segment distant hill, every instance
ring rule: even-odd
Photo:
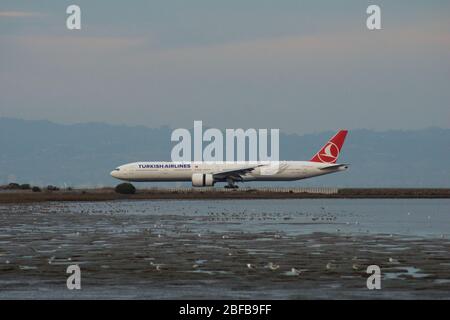
[[[143,160],[170,160],[170,152],[173,145],[170,141],[171,129],[167,127],[154,128],[96,123],[66,125],[53,123],[48,121],[33,121],[5,118],[0,118],[0,184],[11,182],[29,183],[41,185],[53,184],[57,185],[84,186],[113,185],[118,181],[109,176],[109,172],[118,165],[129,162]],[[410,187],[450,187],[450,129],[431,128],[417,131],[390,131],[378,132],[367,130],[354,130],[350,132],[339,161],[352,164],[348,172],[290,183],[289,185],[301,186]],[[280,157],[284,160],[307,160],[323,145],[334,132],[324,132],[319,134],[297,135],[280,134]]]

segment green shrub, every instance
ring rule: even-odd
[[[35,186],[32,188],[33,193],[34,192],[41,192],[41,189],[39,187]]]
[[[20,189],[24,190],[28,190],[32,188],[31,187],[30,184],[21,184],[20,187]]]
[[[7,189],[14,189],[12,190],[16,189],[20,189],[20,185],[17,183],[9,183],[7,187]]]
[[[52,185],[48,185],[47,188],[48,191],[57,191],[60,189],[57,187]]]
[[[115,187],[115,191],[116,193],[125,194],[135,194],[136,190],[136,188],[130,183],[121,183]]]

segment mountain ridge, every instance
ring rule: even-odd
[[[27,120],[0,117],[0,184],[11,182],[31,183],[39,185],[56,184],[54,185],[86,186],[114,185],[119,182],[108,175],[114,167],[124,163],[136,161],[169,161],[171,149],[176,144],[170,141],[172,129],[167,126],[153,128],[96,122],[69,124],[60,124],[45,120]],[[351,164],[348,172],[288,183],[250,183],[256,185],[366,187],[450,187],[450,168],[447,163],[450,156],[450,129],[433,127],[419,130],[399,130],[377,131],[365,129],[350,130],[347,140],[343,148],[339,162]],[[335,132],[326,131],[302,135],[280,133],[280,160],[308,160]],[[145,186],[158,185],[167,185],[174,186],[177,184],[158,184],[146,183]]]

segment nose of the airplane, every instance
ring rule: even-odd
[[[118,178],[118,174],[117,170],[114,170],[110,172],[110,175],[115,178]]]

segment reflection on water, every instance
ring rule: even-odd
[[[107,298],[292,298],[450,298],[450,254],[450,200],[367,200],[298,199],[292,200],[156,201],[136,201],[53,203],[14,205],[0,205],[0,298],[64,297]],[[79,292],[68,291],[65,286],[65,267],[75,263],[81,266],[83,289]],[[372,264],[380,265],[383,273],[383,289],[377,292],[366,290],[366,267]]]

